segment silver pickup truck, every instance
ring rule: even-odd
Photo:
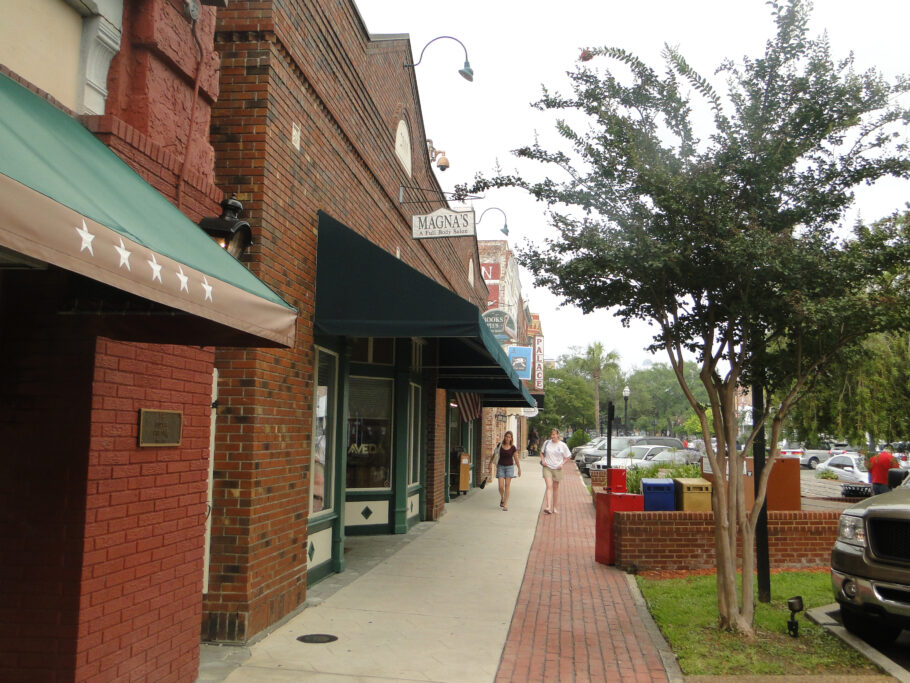
[[[877,644],[887,644],[894,641],[903,629],[910,629],[910,545],[907,541],[910,536],[910,479],[905,470],[892,470],[888,477],[905,477],[902,484],[887,493],[873,496],[846,509],[840,517],[838,535],[831,556],[831,577],[835,598],[839,604],[843,624],[847,630]]]

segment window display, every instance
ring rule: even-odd
[[[392,380],[358,377],[351,377],[349,385],[347,441],[347,461],[346,484],[348,489],[391,488],[392,418]]]
[[[311,515],[332,508],[331,491],[333,449],[335,393],[337,369],[337,358],[332,354],[317,348],[317,385],[315,389],[315,400],[311,494]]]

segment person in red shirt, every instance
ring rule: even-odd
[[[890,451],[884,450],[877,455],[871,457],[869,461],[869,469],[873,495],[887,492],[891,489],[888,483],[888,473],[890,469],[899,468],[899,464]]]

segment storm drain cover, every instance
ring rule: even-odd
[[[297,637],[297,640],[304,643],[312,643],[316,644],[323,643],[335,642],[339,637],[329,634],[305,634]]]

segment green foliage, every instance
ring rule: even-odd
[[[817,470],[816,474],[817,478],[829,480],[837,480],[838,478],[836,473],[832,471],[828,470]]]
[[[696,464],[678,465],[667,467],[660,464],[656,464],[643,467],[629,468],[626,473],[626,485],[628,493],[641,494],[641,480],[647,478],[657,478],[662,471],[665,478],[673,479],[676,478],[696,478],[701,477],[701,471],[700,466]]]
[[[568,440],[567,444],[570,449],[583,445],[590,440],[588,434],[583,430],[576,430]]]
[[[599,60],[579,64],[571,74],[571,95],[544,93],[536,108],[564,117],[555,123],[567,149],[549,150],[536,143],[515,150],[518,156],[544,165],[543,181],[511,176],[477,180],[470,192],[517,185],[548,205],[553,237],[519,252],[519,262],[535,274],[535,281],[585,312],[611,308],[625,325],[635,318],[648,321],[658,330],[650,349],[665,351],[692,410],[703,415],[711,407],[719,454],[708,453],[717,472],[726,456],[733,471],[739,471],[737,397],[742,388],[760,380],[767,393],[778,392],[754,425],[769,424],[772,463],[785,418],[826,368],[872,333],[910,330],[910,289],[906,267],[910,260],[910,222],[905,215],[856,227],[845,240],[833,232],[853,201],[855,188],[888,177],[910,179],[910,155],[906,134],[910,111],[902,106],[910,89],[910,78],[898,77],[891,83],[874,70],[856,73],[852,55],[834,60],[827,39],[808,37],[810,3],[806,0],[771,1],[776,30],[761,56],[723,63],[717,72],[727,77],[723,93],[691,68],[679,51],[666,47],[664,68],[657,71],[623,49],[609,47],[589,49]],[[742,545],[744,562],[752,562],[754,528],[732,494],[715,514],[725,533],[716,535],[720,557],[735,558],[737,543]],[[729,627],[748,630],[749,606],[739,606],[729,567],[718,574],[724,591],[720,616]],[[714,129],[703,139],[694,134],[695,106],[707,107]],[[690,354],[695,356],[698,374],[689,373]],[[692,388],[699,383],[706,391],[704,402]],[[740,491],[744,484],[741,477],[731,481]]]
[[[789,618],[786,599],[795,595],[802,596],[806,610],[832,603],[830,577],[826,572],[781,572],[771,576],[772,603],[757,603],[755,621],[759,636],[751,639],[718,628],[716,608],[716,579],[714,575],[658,580],[636,577],[652,614],[678,660],[685,676],[819,675],[824,676],[874,674],[877,670],[867,659],[819,626],[799,614],[799,639],[787,636],[786,623]]]
[[[910,415],[905,408],[910,402],[910,334],[893,332],[874,335],[868,339],[853,353],[845,354],[822,375],[795,409],[788,423],[794,434],[794,440],[811,444],[818,442],[819,433],[834,434],[853,443],[862,443],[868,434],[875,440],[891,442],[910,438]]]
[[[701,422],[696,414],[692,412],[682,425],[686,434],[701,434],[702,432]],[[711,434],[714,435],[713,418],[713,414],[710,408],[706,412]]]
[[[691,412],[691,407],[672,368],[665,363],[657,363],[647,368],[637,370],[628,379],[627,383],[630,389],[629,410],[629,421],[639,432],[649,434],[659,433],[665,430],[675,434],[684,432],[683,427],[685,416]],[[695,392],[698,400],[707,401],[706,391],[696,383]],[[693,382],[697,382],[697,375],[692,374],[696,367],[692,366],[689,372],[689,377]],[[624,408],[623,399],[619,395],[618,402],[614,399],[620,411]]]
[[[561,368],[552,368],[546,373],[544,384],[546,399],[544,407],[530,422],[531,426],[536,428],[542,439],[548,438],[551,428],[557,428],[564,433],[568,428],[589,430],[595,428],[592,423],[593,413],[593,399],[589,385],[586,380],[573,373]]]

